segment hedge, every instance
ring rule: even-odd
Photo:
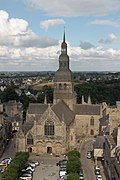
[[[71,150],[73,151],[69,151],[67,154],[68,158],[67,166],[68,178],[67,179],[69,180],[73,178],[70,178],[74,176],[73,175],[77,176],[77,179],[79,175],[78,175],[80,171],[81,166],[80,159],[80,153],[76,150]]]

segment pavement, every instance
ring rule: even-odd
[[[35,154],[31,154],[29,158],[31,160],[35,160],[39,161],[40,165],[36,168],[34,173],[33,174],[33,180],[58,180],[59,178],[59,168],[60,167],[56,166],[56,163],[60,160],[65,158],[63,156],[59,157],[55,157],[51,155],[48,154],[36,156]]]

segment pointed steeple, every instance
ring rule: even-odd
[[[44,100],[44,104],[47,104],[47,98],[45,94]]]
[[[65,44],[65,26],[64,29],[63,41]]]
[[[65,30],[64,28],[63,41],[61,45],[61,54],[66,54],[67,56],[67,44],[65,40],[66,39],[65,34]]]
[[[91,104],[91,98],[89,94],[88,99],[88,104]]]
[[[84,97],[83,95],[82,98],[82,104],[85,104]]]

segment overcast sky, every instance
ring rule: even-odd
[[[58,68],[58,60],[60,53],[60,45],[63,37],[64,27],[65,25],[66,35],[66,39],[68,46],[68,54],[70,58],[70,66],[73,71],[120,71],[120,0],[51,0],[0,0],[0,67],[0,71],[46,71],[50,70],[55,72]]]

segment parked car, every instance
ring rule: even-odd
[[[12,159],[13,158],[9,157],[4,159],[0,162],[0,165],[5,164],[9,165],[11,163]]]
[[[61,177],[60,176],[59,180],[67,180],[67,176],[66,175]]]
[[[7,167],[7,166],[4,165],[0,165],[0,172],[1,174],[4,173]]]
[[[55,164],[58,166],[65,164],[67,164],[67,160],[66,159],[62,159],[64,160],[61,160],[57,163]]]
[[[21,174],[26,173],[31,174],[32,176],[33,172],[30,170],[22,169],[21,172]]]
[[[87,151],[87,158],[90,159],[92,158],[92,151]]]
[[[20,175],[19,180],[32,180],[32,175],[27,173]]]
[[[40,163],[37,161],[28,161],[31,163],[36,165],[34,166],[39,166]]]
[[[67,172],[66,167],[60,167],[59,173],[59,177],[62,177],[67,175]]]
[[[84,170],[80,169],[79,178],[80,180],[84,180],[84,176],[83,171]]]
[[[96,178],[96,180],[102,180],[102,176],[101,175],[97,175]]]
[[[26,170],[29,170],[33,172],[36,170],[32,167],[28,165],[27,167],[26,165],[24,169]]]
[[[100,169],[98,165],[95,165],[94,169],[95,167],[95,173],[96,175],[100,175]]]
[[[29,162],[28,163],[27,161],[26,166],[30,166],[34,168],[36,167],[35,163]]]

